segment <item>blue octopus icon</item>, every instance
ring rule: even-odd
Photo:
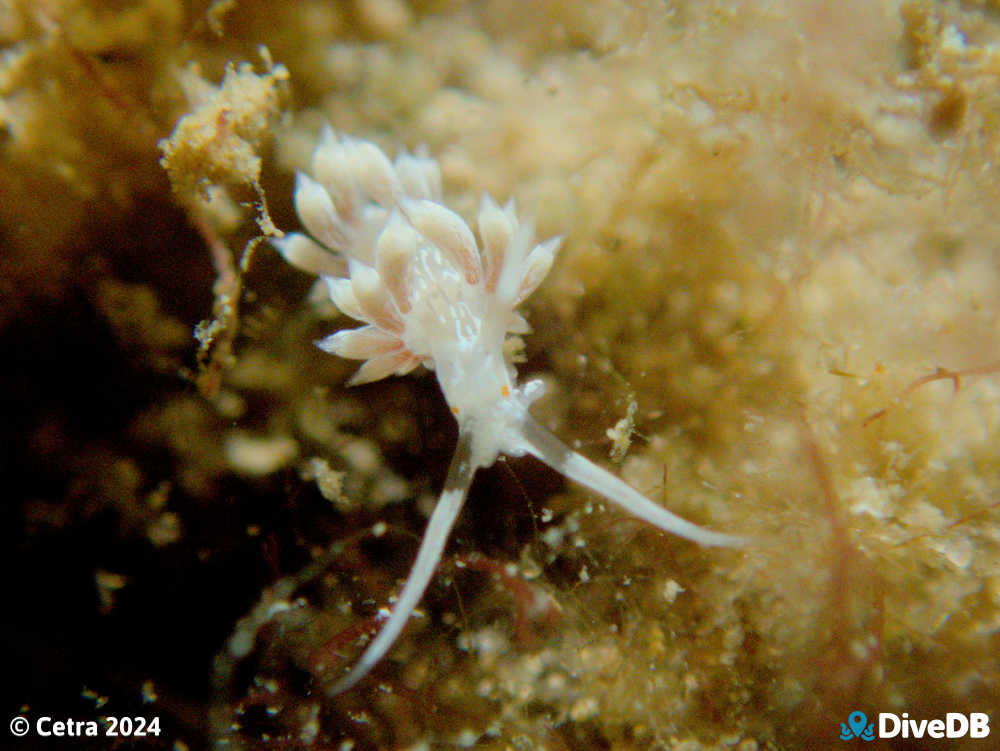
[[[840,739],[845,741],[857,738],[867,741],[874,740],[875,736],[874,731],[874,723],[868,723],[866,715],[862,712],[857,710],[850,713],[847,723],[841,723],[841,728]]]

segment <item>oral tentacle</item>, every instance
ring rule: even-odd
[[[527,451],[565,476],[598,493],[630,513],[666,532],[675,534],[706,546],[724,546],[733,547],[747,544],[747,538],[707,530],[668,511],[647,498],[616,476],[608,472],[568,447],[557,437],[526,414],[522,422],[522,435]]]
[[[401,633],[426,589],[438,565],[451,530],[465,500],[477,467],[472,463],[470,451],[472,436],[467,432],[461,432],[441,496],[431,516],[415,561],[402,590],[392,609],[391,613],[376,637],[367,647],[351,671],[328,691],[328,695],[333,696],[352,688],[376,665],[392,646]]]

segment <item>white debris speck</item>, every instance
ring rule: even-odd
[[[298,455],[298,444],[292,437],[285,435],[258,437],[239,431],[233,431],[224,440],[224,453],[228,463],[236,472],[249,476],[259,477],[268,475],[290,464]]]
[[[678,594],[682,593],[686,590],[681,585],[672,579],[668,579],[663,586],[663,594],[664,598],[667,602],[672,604],[676,599]]]

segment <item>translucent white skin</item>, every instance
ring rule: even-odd
[[[528,453],[656,527],[708,546],[742,545],[742,538],[705,530],[661,508],[626,483],[570,449],[529,416],[529,405],[543,393],[540,381],[530,381],[519,387],[513,366],[504,359],[503,342],[509,333],[526,333],[529,327],[514,310],[538,285],[551,267],[560,237],[533,246],[532,226],[518,221],[512,201],[502,208],[484,195],[478,218],[480,248],[466,221],[442,205],[438,164],[423,153],[399,155],[393,164],[375,145],[324,130],[310,166],[315,178],[301,173],[296,177],[295,208],[310,237],[295,233],[273,243],[289,263],[323,278],[333,303],[345,314],[367,325],[338,332],[317,343],[321,348],[338,356],[366,360],[350,382],[354,385],[408,372],[421,363],[435,371],[444,396],[459,424],[459,440],[440,499],[432,515],[409,576],[384,625],[353,668],[327,692],[333,696],[354,686],[378,663],[399,636],[433,576],[477,468],[491,466],[499,455],[520,456]]]

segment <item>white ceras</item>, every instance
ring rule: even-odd
[[[407,373],[421,364],[433,370],[459,426],[458,443],[440,499],[432,515],[411,572],[387,619],[352,670],[330,689],[331,696],[355,686],[385,654],[398,637],[428,585],[477,469],[492,465],[499,455],[520,456],[528,453],[657,527],[706,545],[737,545],[741,538],[705,530],[665,510],[567,446],[530,416],[528,406],[544,392],[540,380],[517,385],[516,372],[503,351],[506,336],[531,330],[514,308],[536,289],[550,269],[561,237],[535,245],[531,223],[518,221],[512,200],[503,207],[484,194],[478,216],[480,248],[466,221],[441,203],[441,175],[437,162],[419,150],[414,156],[403,151],[392,163],[375,144],[339,134],[326,127],[311,159],[311,176],[298,172],[294,196],[296,211],[308,234],[293,233],[272,242],[288,262],[322,278],[337,309],[366,325],[340,331],[318,342],[319,348],[345,358],[366,360],[349,383],[360,384]]]

